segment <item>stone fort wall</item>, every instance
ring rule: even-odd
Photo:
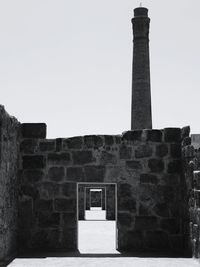
[[[104,183],[114,183],[117,187],[117,211],[118,247],[120,251],[145,252],[154,252],[158,255],[175,252],[185,256],[192,249],[195,256],[199,256],[199,165],[200,160],[199,151],[195,151],[190,144],[189,134],[187,128],[166,128],[162,130],[138,130],[125,132],[121,135],[84,136],[69,138],[46,139],[46,124],[21,124],[14,118],[9,116],[1,106],[0,113],[0,157],[1,161],[0,184],[1,225],[0,238],[0,260],[4,259],[15,252],[36,251],[77,250],[77,183],[97,183],[99,188]]]
[[[188,224],[190,227],[186,234],[188,236],[188,240],[189,248],[192,252],[193,257],[200,258],[200,149],[195,149],[193,145],[191,145],[191,138],[189,135],[190,128],[185,128],[185,133],[182,145],[182,152],[183,166],[185,177],[187,192],[185,196],[186,200],[188,204],[188,212],[189,216]]]
[[[17,236],[18,228],[17,230],[18,216],[18,178],[17,174],[19,166],[18,167],[19,155],[19,136],[20,124],[14,117],[10,117],[6,112],[3,106],[0,106],[0,263],[13,256],[15,256],[17,249]]]
[[[21,124],[22,137],[20,148],[20,182],[21,188],[19,202],[19,245],[21,250],[64,250],[77,249],[77,216],[76,209],[77,205],[76,186],[77,182],[98,183],[117,183],[117,205],[118,246],[119,250],[130,250],[135,252],[142,251],[162,253],[176,252],[182,254],[186,248],[186,242],[184,234],[185,225],[188,221],[186,213],[187,204],[184,197],[185,193],[184,180],[181,163],[181,128],[168,128],[161,130],[139,130],[126,132],[121,135],[82,136],[64,139],[45,139],[46,133],[46,124]]]

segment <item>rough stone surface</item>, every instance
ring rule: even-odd
[[[199,151],[195,150],[193,146],[187,144],[187,141],[190,129],[188,127],[182,129],[182,138],[184,138],[182,141],[182,164],[184,172],[185,182],[187,193],[185,196],[185,205],[187,205],[188,211],[186,214],[184,224],[186,234],[185,237],[185,242],[186,246],[191,252],[192,256],[196,258],[200,258],[200,241],[199,243],[200,235],[200,191],[199,184],[200,162]],[[170,228],[170,225],[166,226]],[[171,169],[174,170],[174,168]]]
[[[80,165],[83,164],[87,164],[93,162],[94,160],[93,155],[92,157],[92,152],[89,150],[85,150],[81,151],[74,151],[73,154],[73,160],[74,164]]]
[[[61,152],[63,153],[49,153],[47,158],[49,163],[53,165],[59,165],[68,164],[70,161],[70,154],[66,152]]]
[[[181,129],[179,128],[165,128],[164,131],[164,141],[167,142],[180,142],[181,140]]]
[[[66,179],[70,181],[83,181],[84,179],[84,175],[83,168],[81,167],[71,167],[67,168],[67,175]]]
[[[49,170],[48,175],[49,179],[53,181],[62,181],[65,175],[65,171],[64,167],[51,167]]]
[[[183,205],[185,187],[181,177],[182,173],[180,149],[179,130],[146,130],[127,131],[121,136],[98,136],[94,135],[82,137],[50,139],[31,137],[27,135],[21,137],[19,156],[19,214],[18,247],[20,252],[39,249],[45,251],[52,250],[77,249],[77,193],[78,191],[79,220],[84,220],[84,208],[85,202],[84,191],[86,187],[93,185],[93,188],[102,188],[105,200],[101,202],[106,210],[106,219],[113,221],[118,215],[118,242],[119,250],[150,251],[152,246],[155,250],[166,253],[176,248],[180,253],[184,253],[182,240],[184,235],[183,223],[187,213],[187,207]],[[159,243],[162,236],[167,244],[160,249]],[[117,205],[118,214],[116,214],[115,202]],[[170,227],[173,222],[175,228]],[[178,249],[176,244],[181,244]],[[5,135],[4,140],[8,142]]]
[[[37,169],[41,168],[41,169],[45,167],[45,158],[41,155],[35,155],[31,156],[23,156],[23,168],[26,169]]]
[[[120,159],[130,159],[132,155],[132,151],[131,147],[128,147],[124,145],[123,144],[120,148]]]
[[[159,157],[163,157],[167,155],[168,153],[168,146],[165,144],[161,144],[157,146],[156,147],[156,156]]]
[[[164,167],[164,162],[162,160],[154,158],[153,158],[149,160],[148,165],[151,171],[154,172],[158,173],[163,171]]]
[[[18,246],[17,241],[18,227],[18,204],[17,206],[18,198],[18,185],[19,187],[18,179],[19,157],[19,150],[20,142],[19,138],[20,126],[19,122],[13,117],[10,117],[6,112],[3,106],[0,106],[0,262],[11,257],[16,254],[16,251]]]
[[[22,124],[21,125],[21,133],[23,138],[46,138],[46,124],[42,123],[24,123]]]
[[[39,147],[40,151],[45,151],[43,152],[48,151],[48,152],[50,151],[54,151],[55,149],[55,143],[56,143],[53,139],[52,141],[50,140],[48,141],[42,141],[39,143]]]
[[[153,130],[153,129],[151,130],[147,130],[147,141],[157,142],[161,142],[162,140],[162,131],[158,130]]]
[[[122,136],[122,140],[131,141],[141,141],[142,131],[143,130],[136,130],[134,131],[130,131],[124,132]]]
[[[103,166],[86,166],[84,167],[85,173],[85,180],[88,182],[102,182],[104,181],[105,171],[105,167]]]
[[[138,158],[151,157],[152,155],[152,147],[147,145],[142,145],[138,147],[137,148],[135,152],[135,157]]]
[[[63,148],[66,149],[81,149],[83,145],[83,142],[82,137],[74,137],[72,138],[64,139],[63,142]]]
[[[157,176],[156,175],[146,174],[141,174],[140,177],[140,182],[143,183],[157,184],[158,182]]]

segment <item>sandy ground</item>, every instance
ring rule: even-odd
[[[106,220],[106,211],[104,210],[97,210],[93,209],[95,210],[86,210],[85,213],[85,219],[88,220]]]
[[[78,248],[80,252],[81,253],[94,254],[102,254],[100,253],[109,254],[116,254],[120,253],[116,250],[116,222],[114,221],[79,221],[78,226]]]
[[[120,253],[116,249],[116,223],[113,221],[79,221],[78,229],[79,235],[78,244],[80,253],[82,254],[82,257],[54,257],[23,259],[18,258],[8,265],[10,267],[195,267],[200,266],[200,261],[192,259],[182,258],[150,258],[128,257],[120,257]],[[100,255],[105,253],[113,255],[107,257]],[[94,254],[93,257],[87,257],[84,253],[90,254]],[[99,254],[97,258],[95,254]]]
[[[124,258],[79,258],[68,257],[70,258],[56,258],[34,259],[15,259],[12,263],[7,266],[12,267],[195,267],[200,266],[200,262],[196,260],[191,259],[171,258],[135,258],[130,257]]]

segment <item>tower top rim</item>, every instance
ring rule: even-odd
[[[134,9],[134,17],[148,17],[148,9],[144,7],[138,7]]]

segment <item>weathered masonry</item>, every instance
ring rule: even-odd
[[[4,216],[1,222],[3,231],[1,231],[1,260],[12,252],[43,251],[64,251],[77,249],[77,183],[98,183],[97,188],[106,183],[117,183],[117,212],[118,248],[122,251],[142,252],[173,253],[184,255],[190,253],[189,232],[189,210],[187,198],[188,190],[183,172],[181,160],[182,132],[180,128],[168,128],[161,130],[138,130],[125,132],[121,135],[111,136],[87,136],[62,139],[46,139],[46,124],[19,124],[15,119],[8,117],[2,106],[1,111],[1,170],[1,200]]]
[[[189,127],[179,128],[152,129],[151,114],[151,103],[148,36],[149,32],[149,21],[146,8],[137,8],[133,19],[134,45],[133,68],[132,129],[119,135],[92,135],[67,138],[46,139],[46,123],[21,123],[7,114],[3,106],[0,106],[0,264],[17,255],[32,252],[59,252],[76,251],[78,247],[78,220],[84,220],[86,211],[92,206],[101,206],[106,212],[106,220],[116,220],[117,230],[117,247],[119,251],[124,252],[153,254],[157,256],[164,255],[194,256],[200,258],[200,151],[192,146]]]

